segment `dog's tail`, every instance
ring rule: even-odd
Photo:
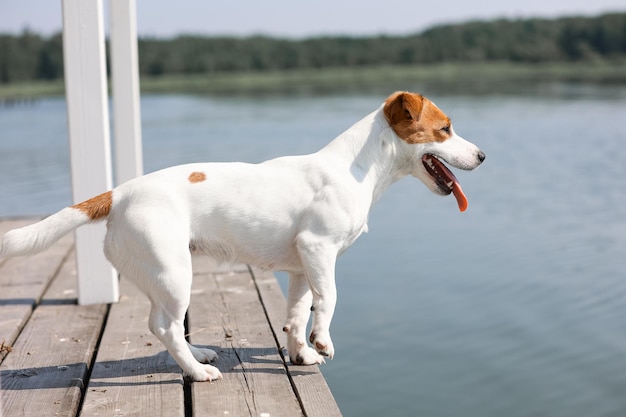
[[[44,250],[69,232],[86,223],[103,220],[109,215],[112,205],[112,190],[73,206],[64,209],[52,215],[37,223],[18,229],[12,230],[5,234],[0,244],[0,257],[5,257],[34,254]]]

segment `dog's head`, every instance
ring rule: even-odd
[[[430,100],[418,94],[406,92],[396,92],[387,99],[383,108],[384,115],[390,126],[401,141],[402,147],[410,159],[412,175],[418,178],[432,191],[437,194],[446,195],[453,193],[456,198],[460,211],[464,211],[467,207],[467,200],[454,174],[446,167],[442,161],[446,162],[454,167],[466,170],[471,170],[479,166],[485,158],[485,154],[476,146],[457,135],[454,131],[450,119]]]

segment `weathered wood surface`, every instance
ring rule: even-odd
[[[0,343],[10,347],[33,312],[33,308],[39,303],[52,278],[58,271],[68,254],[73,242],[72,237],[65,237],[49,250],[28,258],[0,259]],[[0,222],[0,235],[11,229],[24,226],[33,221],[13,220]],[[0,359],[7,353],[5,348],[0,353]]]
[[[74,416],[80,404],[83,388],[87,379],[88,368],[95,350],[107,309],[107,305],[76,306],[76,283],[74,258],[69,256],[51,282],[40,302],[30,317],[12,348],[0,366],[1,401],[3,412],[10,416],[14,415],[39,417],[51,415]]]
[[[146,296],[127,280],[122,279],[120,284],[121,294],[120,302],[112,305],[86,393],[81,416],[141,415],[152,416],[184,416],[185,411],[183,378],[180,369],[155,336],[148,331],[148,316],[150,309],[150,304]]]
[[[220,356],[214,364],[221,370],[224,379],[210,383],[190,383],[158,340],[149,332],[147,321],[150,305],[146,296],[124,278],[120,281],[121,297],[119,304],[80,306],[76,303],[76,270],[72,236],[68,236],[43,253],[26,258],[0,259],[0,416],[213,416],[337,416],[341,414],[318,367],[292,366],[288,361],[283,347],[286,343],[282,329],[285,311],[285,299],[273,274],[251,269],[244,265],[219,265],[205,257],[194,257],[194,280],[191,305],[188,314],[188,332],[191,343],[214,349]],[[0,236],[10,229],[28,224],[34,220],[0,220]]]
[[[260,302],[253,278],[245,266],[231,271],[213,273],[198,267],[196,262],[192,304],[189,310],[189,326],[191,343],[212,346],[219,356],[218,364],[224,378],[215,384],[193,384],[193,404],[206,416],[242,415],[287,417],[303,415],[287,375],[285,365],[276,347],[275,339]]]

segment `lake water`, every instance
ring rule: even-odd
[[[464,94],[425,89],[429,96],[452,117],[457,133],[481,146],[488,158],[476,172],[456,172],[470,201],[467,213],[459,213],[454,198],[434,196],[416,179],[408,178],[395,184],[375,207],[370,217],[370,230],[337,263],[338,306],[331,329],[337,356],[321,368],[345,416],[551,416],[626,416],[626,128],[626,86],[592,86],[549,84],[529,88]],[[217,98],[153,95],[142,97],[145,171],[187,162],[240,160],[254,162],[281,155],[314,152],[380,104],[387,94],[374,92],[366,94]],[[71,203],[65,105],[63,98],[48,98],[27,106],[0,107],[0,213],[1,217],[48,214]]]

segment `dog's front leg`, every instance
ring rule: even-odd
[[[330,335],[330,326],[334,312],[337,297],[335,283],[335,266],[337,251],[333,247],[322,242],[309,242],[301,240],[298,243],[298,249],[305,272],[306,278],[312,293],[312,303],[310,308],[313,313],[313,324],[309,339],[319,354],[333,358],[334,354],[334,347]]]
[[[287,332],[288,346],[288,351],[291,362],[298,365],[310,365],[324,363],[324,358],[317,351],[308,346],[306,339],[306,330],[310,315],[310,308],[312,304],[312,294],[304,273],[290,273],[289,280],[288,298],[287,319],[283,331]]]

